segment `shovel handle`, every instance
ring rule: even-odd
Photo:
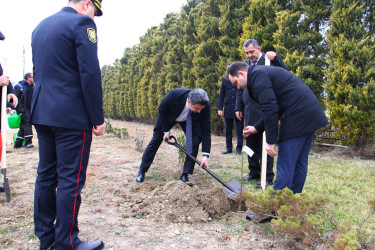
[[[166,139],[165,142],[171,145],[175,146],[185,153],[185,154],[193,160],[200,166],[202,164],[196,158],[188,153],[187,152],[182,146],[178,144],[176,139],[172,134],[169,138],[174,140],[174,142],[171,142]],[[204,165],[201,167],[206,171],[218,181],[225,187],[231,191],[231,192],[235,192],[235,190],[226,183],[219,177],[217,175]]]

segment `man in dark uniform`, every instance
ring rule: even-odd
[[[10,112],[13,106],[15,108],[17,105],[18,101],[17,97],[13,94],[13,88],[11,84],[8,83],[10,83],[9,76],[7,76],[3,75],[3,69],[1,65],[0,63],[0,109],[1,111],[2,100],[1,102],[2,92],[2,88],[3,86],[7,86],[7,113],[11,113]],[[0,135],[0,159],[1,161],[2,150],[2,146],[1,133]],[[6,38],[5,37],[1,31],[0,32],[0,41],[4,40]],[[3,185],[0,185],[0,192],[4,192],[4,188]],[[8,101],[12,100],[14,104],[12,104]],[[0,132],[1,130],[1,120],[0,121]],[[0,117],[1,118],[1,114]]]
[[[25,148],[31,148],[35,146],[32,143],[33,134],[32,130],[32,126],[29,122],[30,113],[31,107],[31,101],[33,93],[34,88],[33,73],[26,73],[23,80],[18,83],[14,89],[16,95],[19,100],[19,103],[16,109],[18,114],[22,113],[20,127],[17,136],[17,138],[14,144],[14,148],[21,148],[25,141]]]
[[[254,125],[262,116],[261,106],[249,97],[248,90],[238,90],[235,109],[237,118],[241,120],[244,115],[245,123],[245,127]],[[248,59],[245,63],[249,65],[265,65],[265,58],[267,57],[270,61],[270,65],[280,67],[287,69],[281,57],[271,50],[266,53],[261,51],[261,47],[256,39],[249,39],[244,42],[243,48]],[[253,180],[260,179],[262,154],[262,145],[263,137],[261,132],[256,134],[252,134],[246,137],[246,145],[254,151],[254,155],[252,157],[248,157],[249,167],[250,173],[242,179],[247,180]],[[274,176],[273,165],[274,161],[272,157],[268,156],[267,155],[266,186],[272,185]],[[261,188],[261,182],[259,181],[255,188]]]
[[[233,123],[235,122],[236,126],[237,136],[237,140],[236,153],[241,154],[243,143],[243,122],[239,119],[236,118],[235,109],[237,91],[237,87],[232,83],[225,77],[223,77],[220,92],[218,103],[218,115],[223,116],[223,105],[224,107],[225,130],[226,142],[226,150],[222,153],[225,154],[232,153],[233,144],[232,143],[232,139]]]
[[[210,106],[209,99],[206,92],[202,89],[196,89],[178,88],[170,91],[163,99],[159,107],[159,113],[155,124],[153,136],[143,155],[139,171],[136,178],[136,182],[144,182],[145,174],[148,170],[162,141],[169,139],[171,128],[177,123],[179,123],[186,135],[187,152],[195,157],[197,157],[200,142],[202,142],[202,151],[203,157],[201,162],[201,166],[208,166],[208,158],[210,154],[211,142],[210,117]],[[186,156],[182,174],[180,180],[184,182],[188,182],[188,175],[193,173],[195,161]],[[188,146],[189,142],[191,146]]]
[[[83,242],[77,236],[79,232],[77,219],[81,201],[80,194],[85,182],[91,144],[93,132],[96,136],[104,135],[105,127],[102,105],[101,73],[97,53],[97,44],[96,27],[93,16],[102,16],[101,0],[70,0],[68,6],[39,23],[32,35],[32,51],[34,70],[35,85],[31,108],[30,121],[35,127],[38,135],[39,145],[39,162],[35,187],[34,214],[35,234],[40,239],[40,249],[47,249],[53,246],[57,249],[101,249],[104,245],[102,241]]]
[[[2,92],[2,88],[3,86],[7,86],[7,113],[11,113],[10,112],[12,108],[16,108],[18,103],[18,99],[14,94],[14,93],[12,85],[10,82],[9,76],[3,75],[3,69],[0,63],[0,98],[1,100]],[[1,31],[0,33],[0,41],[4,40],[6,38],[5,37]],[[2,103],[0,100],[0,111]],[[1,129],[1,122],[0,124],[0,131]],[[10,100],[12,100],[12,103],[10,103]]]
[[[301,193],[306,179],[308,166],[308,155],[315,131],[327,125],[328,121],[320,105],[318,100],[310,88],[306,85],[296,76],[290,72],[282,68],[278,67],[257,65],[258,66],[250,66],[243,62],[235,62],[228,69],[227,74],[230,80],[239,88],[248,89],[249,96],[261,105],[262,109],[262,118],[253,126],[247,126],[244,130],[245,137],[249,135],[266,131],[266,150],[269,156],[274,157],[277,155],[275,151],[276,142],[278,145],[277,174],[276,180],[273,186],[275,190],[281,190],[287,187],[295,193]]]

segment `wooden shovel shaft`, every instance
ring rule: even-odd
[[[2,86],[2,90],[1,109],[1,127],[2,145],[1,164],[1,168],[5,169],[6,167],[6,136],[7,118],[6,113],[7,93],[7,86]]]

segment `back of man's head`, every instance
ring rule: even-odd
[[[188,96],[188,98],[190,101],[192,105],[198,104],[201,105],[205,105],[209,102],[209,98],[205,90],[204,90],[200,88],[194,88],[196,89],[192,89]]]
[[[241,71],[248,71],[249,65],[243,62],[234,62],[227,68],[226,77],[229,78],[229,75],[233,76],[238,77],[238,72]]]
[[[24,76],[24,80],[27,80],[30,76],[31,78],[31,74],[33,73],[26,73]]]

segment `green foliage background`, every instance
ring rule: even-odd
[[[375,106],[374,59],[374,38],[375,23],[374,14],[375,0],[250,0],[187,0],[178,13],[171,13],[165,16],[164,22],[157,27],[151,27],[140,39],[140,43],[124,50],[123,56],[111,65],[102,66],[104,111],[107,117],[152,123],[156,120],[158,104],[169,90],[179,87],[194,88],[198,87],[206,90],[212,103],[212,131],[217,134],[222,134],[224,129],[223,119],[217,115],[216,109],[221,82],[227,63],[231,61],[242,61],[246,60],[242,45],[247,38],[255,38],[260,42],[263,51],[273,50],[280,54],[291,71],[303,80],[314,92],[320,101],[343,144],[361,146],[374,139]]]

